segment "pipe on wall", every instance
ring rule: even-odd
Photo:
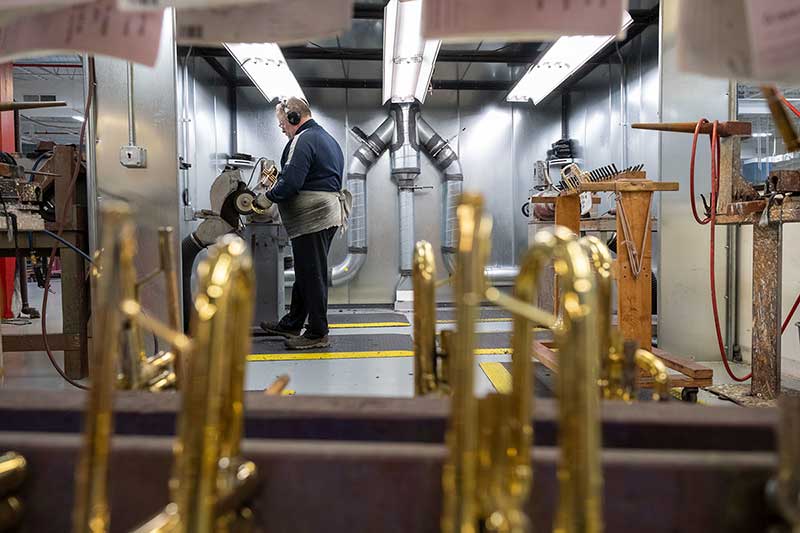
[[[390,151],[391,158],[390,162],[391,176],[398,186],[399,228],[400,256],[399,260],[400,264],[401,284],[404,278],[410,278],[415,240],[414,215],[414,196],[415,184],[420,172],[420,158],[416,122],[419,111],[418,104],[403,103],[401,104],[392,104],[391,109],[395,124]]]
[[[457,237],[456,231],[457,223],[457,205],[463,189],[463,175],[461,165],[457,155],[450,145],[426,122],[422,116],[417,115],[417,128],[421,145],[443,176],[442,240],[441,250],[444,264],[448,272],[452,274],[455,269],[455,264]],[[513,266],[489,266],[485,271],[488,281],[494,285],[511,285],[518,273],[518,268]]]

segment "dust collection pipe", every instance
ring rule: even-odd
[[[441,250],[444,263],[448,272],[452,274],[455,270],[457,207],[463,188],[463,175],[461,166],[457,155],[448,142],[441,138],[425,120],[422,116],[417,115],[417,129],[422,146],[437,168],[442,172],[444,184],[443,191],[442,226]],[[512,285],[519,271],[516,266],[488,266],[485,270],[488,281],[494,286]]]
[[[333,286],[343,285],[352,280],[366,261],[367,249],[367,217],[366,174],[387,148],[391,147],[391,174],[398,186],[400,249],[400,270],[401,278],[396,290],[411,290],[410,279],[414,243],[414,184],[420,173],[419,148],[423,148],[443,177],[442,234],[442,257],[448,272],[453,274],[455,266],[457,207],[463,188],[463,174],[458,156],[449,144],[420,116],[418,103],[392,104],[389,116],[359,147],[352,156],[347,175],[347,187],[353,197],[353,202],[348,231],[348,255],[331,269],[329,283]],[[495,286],[511,285],[519,272],[516,266],[488,266],[485,271],[488,281]],[[286,284],[290,285],[295,280],[295,273],[290,268],[284,275]]]

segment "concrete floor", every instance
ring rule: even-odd
[[[402,397],[410,397],[413,393],[413,358],[407,357],[369,357],[365,358],[288,361],[252,361],[247,364],[246,389],[251,390],[262,390],[281,374],[287,374],[292,378],[288,388],[297,394]],[[5,353],[5,377],[3,383],[4,388],[23,389],[63,389],[72,387],[58,376],[43,352]],[[412,327],[348,328],[331,330],[331,342],[335,344],[338,336],[354,335],[412,334]],[[61,332],[60,286],[57,280],[53,285],[54,293],[49,297],[48,331]],[[502,362],[510,360],[510,355],[481,355],[476,358],[476,390],[480,395],[493,389],[491,383],[477,365],[486,361]],[[3,333],[39,333],[41,327],[38,318],[25,325],[2,324]],[[478,332],[508,332],[511,328],[510,322],[487,322],[478,324]],[[714,370],[714,384],[732,383],[720,362],[705,363]],[[710,405],[730,403],[702,390],[699,395],[700,402]],[[42,290],[30,284],[31,305],[41,310]],[[800,390],[800,378],[786,375],[783,385]],[[365,314],[391,311],[385,308],[343,312]],[[748,365],[732,364],[737,375],[748,371]],[[439,330],[453,328],[452,323],[437,326]],[[56,352],[56,360],[63,366],[62,353]],[[406,314],[411,323],[411,313]]]

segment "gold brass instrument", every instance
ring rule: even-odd
[[[479,195],[465,193],[457,210],[459,235],[454,283],[457,331],[449,336],[444,347],[449,361],[448,380],[452,395],[451,412],[447,434],[448,458],[443,468],[443,513],[441,523],[443,533],[460,533],[484,531],[522,533],[529,530],[529,521],[523,510],[529,490],[531,478],[530,451],[532,431],[530,424],[530,371],[521,380],[515,380],[512,394],[494,393],[478,400],[474,394],[474,356],[477,309],[484,297],[485,289],[484,269],[490,250],[491,218],[483,214],[483,202]],[[514,352],[514,371],[530,366],[530,354],[527,349]],[[417,248],[418,252],[425,251],[425,245]],[[417,258],[427,255],[418,253]]]
[[[414,377],[415,395],[424,395],[436,392],[447,393],[447,386],[445,372],[444,352],[436,348],[436,307],[435,298],[436,272],[434,251],[430,243],[426,241],[418,241],[415,247],[415,253],[412,264],[412,277],[414,297],[413,309],[414,331]]]
[[[141,323],[143,321],[152,323],[139,304],[139,295],[142,287],[163,273],[166,281],[167,304],[169,327],[172,331],[179,331],[180,313],[176,264],[174,253],[174,233],[172,228],[159,228],[159,255],[160,267],[156,270],[138,281],[134,261],[138,251],[134,225],[130,224],[131,216],[129,209],[121,204],[104,211],[110,220],[112,227],[119,227],[119,250],[117,266],[122,300],[123,325],[122,329],[123,341],[118,378],[118,387],[124,389],[159,391],[176,387],[179,347],[172,344],[171,349],[148,356],[146,352]]]
[[[24,457],[14,452],[8,452],[0,456],[0,531],[10,531],[17,527],[22,519],[23,507],[21,500],[13,494],[21,485],[25,479],[27,468],[27,463]]]
[[[669,399],[669,380],[666,365],[651,352],[638,348],[635,342],[623,340],[619,331],[611,322],[612,274],[612,258],[605,244],[594,236],[586,236],[579,241],[588,253],[592,266],[596,273],[599,299],[597,310],[600,328],[598,341],[602,348],[600,385],[604,399],[630,401],[636,400],[639,373],[643,372],[653,380],[653,388],[652,401],[665,401]]]
[[[118,380],[118,365],[129,386],[138,386],[144,383],[151,390],[160,390],[175,382],[174,373],[169,367],[174,357],[162,357],[159,362],[145,357],[141,341],[141,326],[155,326],[156,333],[168,340],[177,354],[186,354],[191,344],[187,336],[144,315],[136,299],[137,292],[133,259],[136,253],[135,228],[132,222],[130,209],[122,202],[107,202],[101,207],[102,227],[101,246],[103,250],[98,259],[99,268],[95,278],[95,340],[91,356],[92,386],[88,394],[83,445],[76,473],[76,502],[73,512],[73,531],[99,533],[109,530],[109,508],[107,496],[107,474],[113,424],[112,404],[114,387]],[[162,250],[162,258],[168,256]],[[133,356],[123,357],[126,352]]]
[[[483,214],[481,197],[465,193],[458,208],[459,233],[454,288],[457,330],[444,339],[442,350],[448,363],[447,382],[451,390],[451,415],[447,434],[448,458],[443,470],[443,533],[491,531],[521,533],[531,529],[524,511],[531,485],[530,451],[532,440],[531,416],[533,399],[531,368],[533,325],[544,325],[552,330],[561,353],[558,383],[560,406],[559,506],[554,531],[562,533],[600,533],[602,529],[602,479],[600,466],[599,369],[602,348],[597,339],[611,318],[597,311],[601,291],[587,242],[579,240],[566,228],[540,232],[524,259],[511,297],[485,285],[484,269],[490,248],[491,219]],[[514,316],[511,394],[492,393],[479,400],[473,395],[475,334],[474,329],[479,304],[485,298],[512,311]],[[534,306],[538,278],[544,266],[552,260],[559,279],[560,300],[559,319]],[[431,255],[425,243],[417,245],[415,260],[416,287],[428,291],[419,301],[419,310],[430,303],[432,276],[427,275]],[[431,344],[430,318],[414,324],[429,328],[425,343],[415,341],[424,354],[437,354]],[[426,367],[420,356],[416,367],[438,379],[433,366]],[[417,380],[417,391],[425,385],[425,380]]]
[[[134,229],[128,208],[124,204],[108,202],[102,208],[103,224],[101,271],[96,280],[96,340],[92,354],[93,384],[89,394],[82,451],[76,474],[76,503],[73,515],[73,532],[102,533],[109,530],[109,506],[107,496],[107,473],[112,431],[112,403],[117,363],[121,360],[122,313],[129,321],[126,340],[138,329],[152,332],[170,343],[180,359],[185,359],[183,400],[175,451],[176,455],[171,486],[173,503],[144,527],[146,531],[225,532],[248,511],[240,509],[242,500],[254,489],[255,466],[238,458],[242,429],[244,368],[246,355],[249,350],[253,279],[251,261],[244,242],[233,236],[227,236],[209,249],[209,257],[198,266],[200,291],[192,317],[192,341],[180,331],[144,314],[131,289],[132,258],[135,253]],[[132,365],[143,361],[132,358]]]
[[[183,400],[179,419],[172,478],[170,483],[171,501],[160,514],[135,530],[139,533],[171,532],[190,533],[203,533],[239,531],[250,522],[252,513],[243,505],[257,488],[256,465],[240,458],[240,446],[243,430],[243,392],[246,357],[249,352],[254,280],[251,259],[243,240],[233,235],[226,235],[210,248],[208,256],[198,267],[198,291],[190,325],[193,341],[192,355],[186,366],[186,379],[182,387]]]

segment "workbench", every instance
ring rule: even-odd
[[[17,248],[23,255],[33,252],[43,257],[49,257],[52,248],[56,247],[61,264],[62,318],[63,324],[61,333],[48,334],[48,343],[51,351],[64,351],[64,371],[71,379],[80,379],[88,376],[88,341],[89,285],[85,260],[72,250],[62,253],[68,247],[40,230],[26,231],[23,225],[16,234]],[[56,213],[61,214],[64,203],[69,202],[66,212],[68,220],[64,227],[62,238],[86,252],[88,241],[85,182],[82,172],[79,176],[73,199],[67,199],[67,189],[76,164],[75,148],[70,146],[56,146],[50,159],[42,166],[41,170],[59,176],[43,180],[42,189],[54,186]],[[45,352],[44,339],[40,333],[32,334],[3,334],[2,346],[3,352]],[[0,238],[0,257],[15,257],[15,244],[13,239]],[[55,234],[58,229],[56,223],[45,222],[45,228]]]

